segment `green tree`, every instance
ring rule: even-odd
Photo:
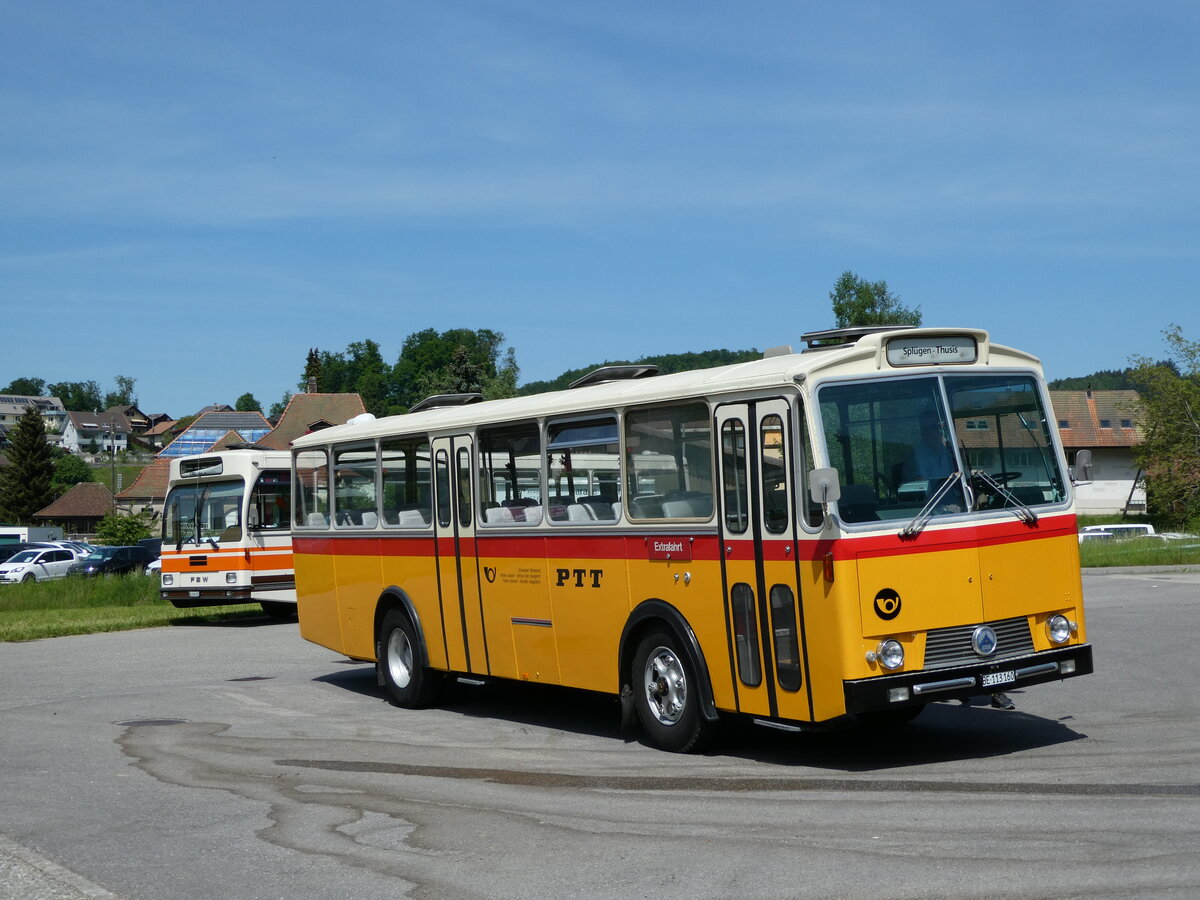
[[[46,439],[43,418],[35,406],[29,406],[18,420],[16,427],[10,433],[10,446],[6,452],[10,464],[0,470],[0,519],[20,525],[32,524],[32,515],[50,504],[57,496],[52,481],[54,466],[52,451]]]
[[[407,408],[431,393],[460,392],[429,389],[457,384],[474,384],[472,390],[481,392],[490,399],[490,391],[514,389],[518,371],[514,354],[509,352],[501,362],[504,345],[503,333],[487,329],[451,329],[440,333],[432,328],[408,335],[404,343],[400,355],[392,371],[394,402],[401,408]]]
[[[261,411],[261,405],[257,400],[252,393],[247,392],[239,396],[235,404],[235,410],[240,412]]]
[[[1132,377],[1140,393],[1142,406],[1138,418],[1143,430],[1143,439],[1134,449],[1135,458],[1146,474],[1148,511],[1162,528],[1173,530],[1200,530],[1200,342],[1187,340],[1178,325],[1171,325],[1163,332],[1170,351],[1169,363],[1155,363],[1144,357],[1134,357],[1135,368]]]
[[[321,360],[319,352],[316,348],[311,348],[308,352],[301,382],[298,387],[301,392],[320,392],[323,388],[322,381]]]
[[[46,384],[44,379],[28,377],[15,378],[7,387],[0,389],[0,393],[21,396],[31,396],[35,397],[46,396],[45,391]]]
[[[151,530],[145,514],[141,512],[129,515],[114,512],[105,516],[97,526],[96,543],[102,545],[119,546],[136,544],[140,540],[151,537]]]
[[[61,382],[48,385],[47,390],[49,396],[59,398],[66,410],[81,412],[94,412],[100,410],[102,401],[99,385],[93,380],[83,382]]]
[[[896,324],[901,325],[921,325],[922,318],[919,307],[909,308],[903,305],[898,297],[891,293],[885,281],[868,282],[847,269],[839,278],[830,294],[837,327]]]
[[[56,494],[60,495],[75,484],[94,481],[95,477],[91,467],[79,457],[69,453],[64,453],[55,460],[52,481]]]
[[[137,401],[134,391],[136,379],[128,376],[116,375],[114,379],[117,389],[106,394],[104,402],[106,408],[121,406],[136,405]]]
[[[276,420],[283,414],[291,400],[292,395],[290,391],[285,391],[279,401],[273,404],[270,408],[268,415],[272,420]]]

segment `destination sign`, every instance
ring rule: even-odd
[[[967,364],[975,362],[978,354],[976,342],[973,337],[961,335],[924,335],[920,336],[894,338],[887,342],[886,354],[888,362],[893,366],[905,366],[951,364]]]

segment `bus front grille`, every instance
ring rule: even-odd
[[[1028,620],[1024,616],[1009,619],[985,623],[993,629],[997,637],[998,646],[994,653],[986,657],[976,654],[972,646],[972,636],[978,625],[964,625],[930,631],[927,635],[924,668],[942,668],[978,662],[985,660],[990,661],[1029,654],[1034,651]]]

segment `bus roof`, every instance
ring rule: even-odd
[[[367,414],[347,423],[302,436],[291,443],[294,448],[398,434],[433,432],[474,426],[480,422],[499,423],[615,407],[792,385],[817,377],[869,375],[884,371],[914,373],[945,368],[949,363],[892,364],[888,352],[889,342],[903,340],[907,346],[934,346],[941,337],[973,342],[975,364],[1040,369],[1038,358],[1020,351],[990,343],[986,330],[965,328],[908,328],[871,332],[844,343],[793,353],[770,351],[765,358],[731,365],[648,377],[622,378],[559,391],[512,398],[438,406],[411,413],[377,419]],[[837,335],[833,330],[821,335]]]

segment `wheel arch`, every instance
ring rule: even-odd
[[[643,635],[657,628],[663,628],[676,637],[697,675],[700,698],[699,709],[705,720],[716,721],[719,717],[715,703],[710,674],[698,640],[686,617],[677,609],[662,599],[652,598],[644,601],[634,608],[627,620],[621,635],[618,651],[618,672],[622,698],[630,696],[629,676],[634,654]]]
[[[400,588],[393,585],[385,589],[381,594],[375,609],[373,629],[375,651],[377,663],[381,658],[380,638],[383,620],[390,611],[399,610],[407,616],[416,633],[419,658],[418,664],[425,667],[431,666],[424,629],[418,612],[410,597]]]

